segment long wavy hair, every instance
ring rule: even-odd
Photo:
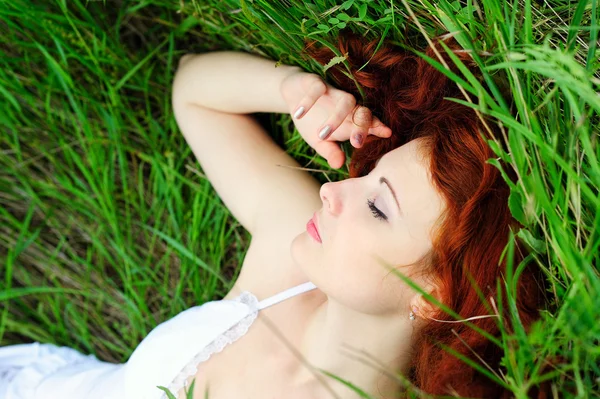
[[[369,41],[345,29],[339,36],[337,48],[347,59],[354,81],[343,72],[348,70],[342,63],[327,69],[335,86],[354,95],[358,103],[367,107],[394,132],[390,138],[367,137],[363,146],[353,150],[349,166],[350,177],[360,177],[369,173],[384,154],[417,138],[423,138],[430,156],[429,167],[434,186],[444,197],[447,207],[441,217],[433,238],[433,247],[427,258],[426,273],[434,279],[438,288],[435,298],[464,318],[490,314],[471,282],[470,277],[486,298],[497,297],[497,281],[506,271],[505,259],[500,259],[509,239],[509,229],[516,233],[521,225],[512,217],[508,205],[510,189],[497,168],[485,161],[496,157],[482,135],[491,133],[500,137],[497,126],[489,120],[486,128],[474,110],[443,97],[465,99],[457,85],[419,56],[386,42],[375,52],[379,39]],[[428,394],[441,395],[457,393],[461,396],[489,398],[511,397],[511,393],[443,348],[440,343],[476,362],[480,362],[472,353],[476,353],[495,370],[500,370],[503,350],[476,331],[463,323],[447,323],[427,319],[415,342],[415,355],[406,376],[412,384]],[[539,310],[546,302],[545,278],[538,266],[528,265],[520,276],[517,285],[517,308],[519,317],[526,331],[539,316]],[[336,54],[327,47],[316,48],[314,41],[305,43],[304,53],[325,66]],[[500,336],[497,318],[487,316],[470,322],[493,336]],[[460,51],[453,39],[444,41],[475,75],[478,70],[467,52]],[[518,265],[528,253],[527,246],[516,241],[513,265]],[[533,387],[528,395],[542,398],[549,396],[548,387]],[[432,318],[449,322],[455,319],[435,306]],[[460,74],[442,47],[436,44],[436,48],[454,72]],[[516,182],[516,175],[512,168],[499,160],[510,179]],[[506,304],[502,304],[504,324],[510,319]],[[363,103],[356,84],[361,86],[365,95]],[[428,47],[426,54],[435,59],[435,53]],[[502,298],[506,298],[505,288],[501,288]]]

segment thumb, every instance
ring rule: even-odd
[[[337,142],[327,141],[321,141],[316,147],[316,151],[323,157],[327,160],[331,168],[337,169],[341,168],[344,164],[345,160],[345,154],[342,150],[340,146]]]

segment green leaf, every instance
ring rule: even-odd
[[[331,24],[336,24],[340,22],[337,18],[331,18],[327,21]]]
[[[346,57],[342,56],[335,56],[337,57],[333,57],[323,68],[324,73],[325,72],[330,68],[335,65],[341,63],[346,60]]]
[[[191,383],[189,387],[186,391],[186,399],[193,399],[193,396],[195,384],[195,378],[194,378]]]
[[[512,131],[508,134],[509,148],[509,152],[511,153],[515,163],[518,170],[524,170],[526,165],[526,161],[527,155],[524,147],[523,146],[523,140],[520,135],[518,131]]]
[[[340,10],[347,10],[353,5],[354,1],[355,0],[347,0],[340,6]]]
[[[1,86],[0,87],[0,94],[3,94],[6,99],[11,103],[18,112],[21,112],[21,108],[18,102],[14,96],[8,91]]]
[[[355,392],[361,398],[369,399],[371,396],[357,386],[348,381],[343,379],[340,377],[336,375],[321,369],[319,370],[329,377],[330,377],[345,385]]]
[[[341,21],[349,21],[351,18],[345,13],[339,13],[337,16],[337,18]]]
[[[522,228],[517,234],[518,238],[519,237],[526,243],[536,252],[540,254],[545,254],[545,246],[544,241],[535,238],[529,230]]]
[[[359,8],[359,19],[362,20],[366,17],[368,7],[367,3],[363,3]]]
[[[328,30],[330,28],[326,25],[322,24],[318,24],[317,27],[320,29],[324,30]]]
[[[188,31],[196,26],[200,23],[200,20],[192,15],[189,15],[175,30],[175,35],[176,37],[180,37],[187,33]]]
[[[499,170],[503,177],[505,181],[513,191],[517,189],[517,187],[515,184],[506,173],[506,172],[498,160],[498,159],[494,158],[490,158],[485,162],[494,166]]]
[[[485,141],[487,142],[489,147],[493,150],[495,154],[499,156],[502,160],[506,162],[510,162],[510,158],[509,156],[496,141],[492,139],[489,139]]]
[[[338,28],[342,29],[346,27],[346,23],[345,22],[341,22],[337,24]]]
[[[527,226],[525,215],[523,210],[522,201],[522,197],[519,192],[515,191],[511,191],[508,202],[509,208],[512,216],[522,224]]]
[[[154,48],[132,68],[115,84],[113,88],[115,92],[121,89],[122,86],[130,79],[135,75],[137,71],[138,71],[148,63],[163,46],[168,43],[168,40],[164,40],[164,41]]]
[[[45,294],[51,294],[63,295],[68,293],[93,298],[98,295],[91,292],[84,291],[79,289],[73,289],[58,287],[51,287],[35,286],[33,287],[18,287],[0,290],[0,302],[15,298],[19,298],[30,295]]]
[[[177,399],[168,389],[162,386],[157,386],[158,388],[166,393],[168,399]]]

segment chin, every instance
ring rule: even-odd
[[[313,238],[306,231],[297,235],[292,241],[290,245],[290,254],[294,264],[308,276],[310,277],[310,270],[312,266],[318,263],[317,253],[315,249],[314,243],[309,241]]]

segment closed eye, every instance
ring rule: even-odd
[[[374,205],[374,201],[370,200],[367,200],[367,203],[369,207],[375,218],[386,221],[388,220],[387,216],[382,212]]]

